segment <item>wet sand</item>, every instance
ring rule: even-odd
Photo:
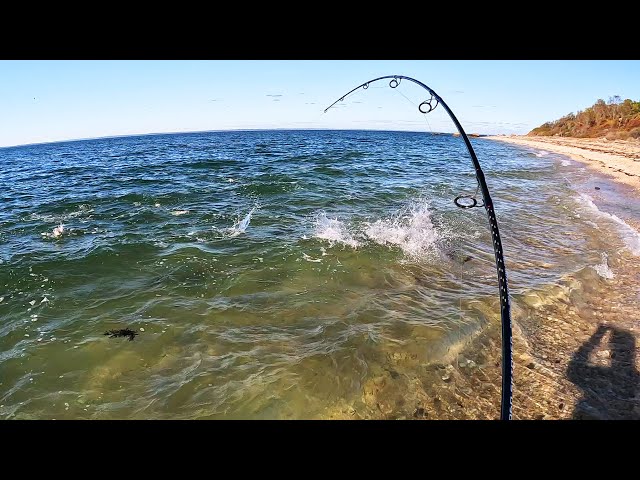
[[[609,140],[602,138],[571,138],[563,137],[519,136],[511,136],[493,136],[484,138],[535,148],[566,155],[575,160],[583,162],[592,168],[612,177],[617,181],[631,186],[640,192],[640,140]]]

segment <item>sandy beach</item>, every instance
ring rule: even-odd
[[[583,162],[592,168],[613,177],[618,181],[631,186],[640,192],[640,141],[634,140],[609,140],[602,138],[577,138],[555,137],[525,136],[491,136],[486,138],[567,155],[572,159]]]

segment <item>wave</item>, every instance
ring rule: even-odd
[[[592,197],[584,193],[580,193],[579,196],[583,203],[592,211],[604,218],[611,220],[616,223],[619,227],[618,229],[621,235],[623,241],[629,250],[636,255],[640,256],[640,233],[633,228],[624,221],[615,215],[601,210],[594,204]]]
[[[76,210],[65,213],[45,213],[33,212],[23,217],[22,220],[49,223],[61,223],[85,216],[89,219],[94,210],[89,204],[79,204]],[[68,210],[68,207],[62,207],[60,208]]]
[[[298,188],[298,181],[294,180],[290,181],[275,180],[266,182],[262,181],[254,181],[251,183],[242,185],[239,187],[239,191],[244,194],[251,196],[264,196],[285,194],[295,190]],[[228,181],[232,184],[232,179]]]

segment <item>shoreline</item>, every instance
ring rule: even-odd
[[[514,419],[640,419],[640,392],[633,386],[640,371],[640,357],[634,348],[640,341],[639,324],[634,321],[639,304],[637,299],[629,295],[637,282],[638,269],[629,261],[618,260],[610,263],[615,274],[600,287],[590,284],[592,295],[584,297],[581,287],[570,274],[554,287],[554,297],[531,292],[519,300],[513,298],[514,356]],[[529,136],[484,136],[484,138],[565,155],[610,178],[612,182],[632,187],[626,194],[637,198],[640,191],[640,141],[609,141],[602,139]],[[637,218],[626,219],[635,230],[640,226]],[[616,357],[624,361],[624,365],[612,363]],[[492,384],[499,385],[496,372]],[[500,359],[494,349],[496,363]],[[596,355],[585,355],[591,350]]]
[[[630,186],[640,193],[640,141],[628,140],[608,140],[601,138],[543,137],[539,136],[488,136],[483,138],[528,147],[545,150],[551,152],[565,155],[611,177],[617,181]]]

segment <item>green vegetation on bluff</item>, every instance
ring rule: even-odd
[[[551,122],[547,122],[531,131],[527,135],[574,137],[604,137],[612,139],[640,138],[640,103],[629,99],[622,101],[619,96],[609,97],[608,103],[600,99],[592,106],[576,113],[571,113]]]

